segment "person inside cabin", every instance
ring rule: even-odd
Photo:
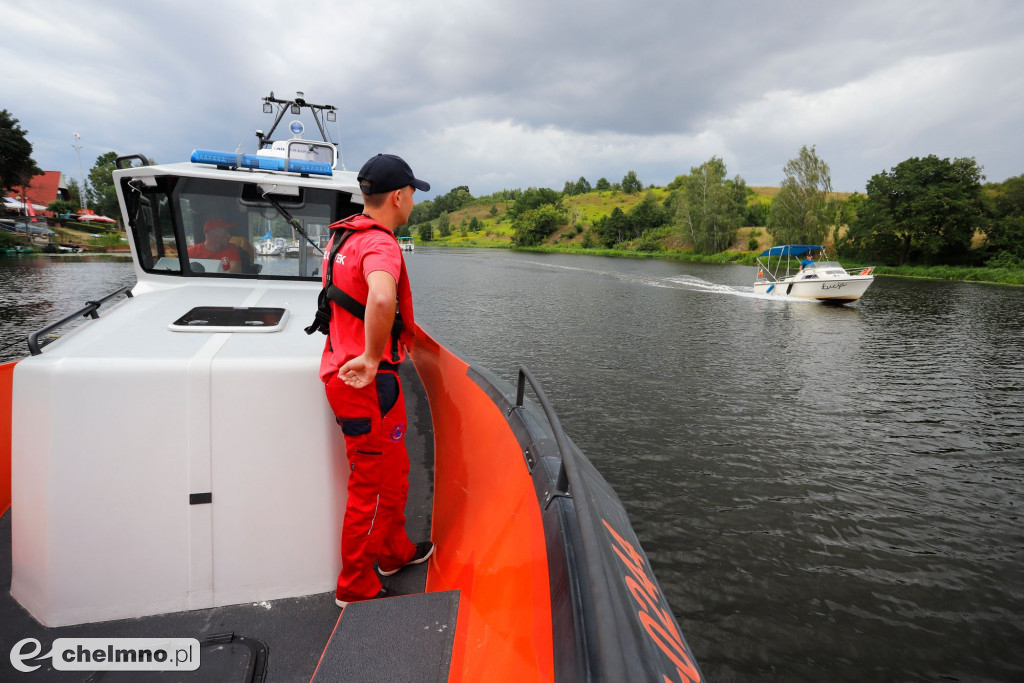
[[[236,225],[218,218],[209,218],[203,226],[204,241],[193,246],[188,249],[189,257],[197,259],[208,259],[220,261],[216,272],[240,273],[243,258],[239,247],[231,242],[231,230]]]
[[[231,234],[229,242],[239,247],[240,253],[242,257],[242,261],[240,270],[244,273],[252,271],[252,266],[255,259],[255,251],[254,247],[245,234],[244,228],[235,228],[230,231]]]
[[[394,231],[407,222],[412,209],[414,190],[429,191],[429,184],[415,177],[409,165],[398,156],[379,154],[365,163],[357,175],[364,201],[364,211],[332,224],[331,247],[325,255],[322,279],[324,287],[316,320],[306,331],[328,334],[321,360],[320,375],[331,408],[344,435],[349,471],[346,508],[341,539],[342,567],[337,580],[336,603],[343,608],[351,602],[384,597],[387,593],[380,580],[406,567],[426,562],[435,550],[432,541],[412,542],[405,531],[409,464],[404,438],[408,422],[398,370],[415,331],[411,291],[405,265]]]

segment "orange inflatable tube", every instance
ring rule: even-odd
[[[438,549],[428,571],[426,591],[460,590],[460,603],[449,676],[449,681],[511,680],[517,682],[554,680],[554,665],[549,577],[544,531],[537,497],[521,448],[499,407],[467,373],[469,366],[419,329],[413,351],[414,363],[429,398],[435,445],[435,482],[432,538]]]
[[[11,484],[11,452],[13,371],[16,362],[0,365],[0,438],[2,442],[0,446],[0,515],[4,514],[10,508],[12,491]]]

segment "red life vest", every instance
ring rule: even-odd
[[[411,291],[403,257],[394,234],[366,215],[358,214],[332,224],[330,228],[334,233],[323,263],[322,288],[316,319],[305,331],[311,334],[318,330],[328,335],[321,361],[320,376],[325,382],[347,361],[363,353],[365,344],[365,332],[363,315],[368,294],[367,275],[378,270],[387,272],[395,278],[397,286],[397,302],[396,323],[393,327],[381,363],[399,364],[405,357],[403,345],[411,345],[415,327]]]

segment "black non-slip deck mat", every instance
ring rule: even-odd
[[[444,591],[351,603],[344,611],[319,664],[313,682],[358,681],[365,683],[424,683],[448,681],[459,600],[459,591]]]

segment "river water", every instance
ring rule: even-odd
[[[512,381],[520,364],[528,366],[543,384],[567,431],[618,493],[705,674],[711,681],[1001,681],[1024,680],[1024,484],[1024,291],[1018,288],[878,278],[862,300],[846,308],[759,298],[750,293],[753,268],[579,256],[423,248],[407,257],[419,322],[454,351]],[[25,354],[17,337],[135,279],[129,262],[24,258],[0,260],[0,347],[8,360]]]

